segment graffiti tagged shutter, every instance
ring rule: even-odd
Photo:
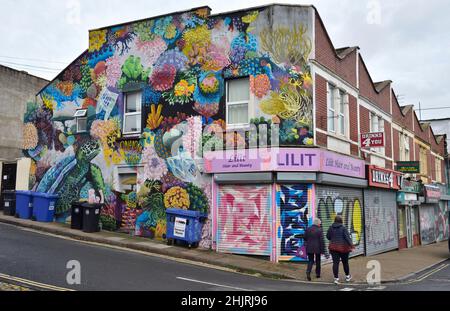
[[[316,216],[322,220],[322,224],[325,237],[326,251],[325,249],[326,255],[329,255],[328,247],[329,242],[326,238],[326,234],[329,228],[333,223],[336,215],[341,215],[343,218],[344,224],[348,230],[355,246],[355,250],[349,255],[352,257],[364,254],[364,244],[363,215],[363,199],[362,190],[342,187],[318,186],[316,191],[317,209]]]
[[[367,255],[373,255],[388,251],[393,250],[398,248],[398,230],[396,198],[396,192],[392,191],[370,189],[364,191],[365,229],[366,251]]]
[[[435,206],[436,223],[435,227],[436,231],[436,238],[437,242],[439,242],[450,239],[449,238],[449,225],[448,206],[447,202],[441,201],[440,200],[439,205],[440,206]]]
[[[271,185],[259,185],[243,186],[233,185],[224,185],[219,187],[218,210],[217,252],[252,255],[271,256],[271,224],[272,220],[271,213]]]
[[[435,207],[437,205],[429,204],[424,204],[420,206],[419,214],[420,220],[420,227],[421,245],[425,245],[433,243],[436,241],[436,237],[435,222],[436,222]]]
[[[298,184],[296,185],[277,185],[277,215],[278,213],[277,227],[279,258],[280,261],[307,261],[307,256],[304,238],[306,229],[312,225],[312,212],[311,208],[312,184]]]

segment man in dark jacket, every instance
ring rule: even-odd
[[[308,281],[311,281],[311,272],[315,261],[316,265],[316,277],[319,278],[321,277],[321,256],[325,250],[325,245],[323,236],[323,232],[321,228],[321,219],[315,218],[313,226],[309,227],[306,231],[304,239],[306,244],[306,251],[308,255],[308,260],[307,277]]]
[[[354,247],[347,228],[343,225],[343,221],[342,217],[338,215],[335,219],[335,221],[329,229],[327,233],[327,238],[330,242],[329,246],[329,250],[332,256],[333,262],[333,272],[335,280],[334,283],[339,285],[339,267],[340,261],[342,261],[346,277],[346,281],[350,282],[352,278],[350,274],[349,261],[349,256]]]

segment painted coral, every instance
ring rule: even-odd
[[[164,196],[164,203],[166,208],[177,208],[186,210],[190,208],[190,203],[189,196],[186,190],[180,187],[173,187],[166,192]]]
[[[173,65],[165,64],[163,67],[155,69],[150,79],[150,83],[153,88],[157,91],[166,91],[172,88],[173,85],[175,80],[176,73],[176,69]]]
[[[23,149],[27,150],[30,149],[34,149],[37,147],[39,139],[38,136],[38,131],[34,124],[32,123],[26,123],[23,128],[23,136],[24,140],[23,145]]]
[[[142,162],[144,163],[144,173],[141,178],[141,182],[147,180],[160,180],[168,171],[165,161],[158,156],[153,146],[148,146],[150,147],[145,148],[143,152]]]
[[[89,52],[99,51],[106,42],[107,40],[106,36],[107,34],[107,30],[100,30],[96,31],[91,31],[89,34]]]
[[[250,76],[250,87],[251,91],[256,97],[260,99],[266,96],[271,89],[271,85],[270,80],[268,76],[264,74],[259,74],[261,75],[254,76]]]

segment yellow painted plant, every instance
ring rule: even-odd
[[[148,128],[152,130],[157,129],[163,121],[162,112],[163,105],[160,104],[156,110],[156,105],[151,105],[151,111],[148,116],[147,125]]]

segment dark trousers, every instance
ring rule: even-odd
[[[308,262],[307,273],[310,274],[312,270],[314,263],[316,264],[316,276],[320,276],[321,274],[321,254],[308,254]]]
[[[336,280],[339,276],[339,267],[340,261],[342,261],[344,269],[345,274],[346,276],[350,275],[349,260],[349,253],[343,253],[331,252],[332,257],[333,261],[333,273]]]

